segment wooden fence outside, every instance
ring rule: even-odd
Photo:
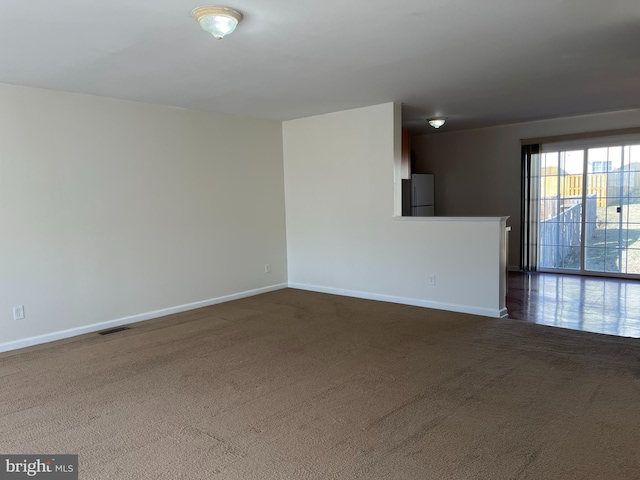
[[[577,175],[559,175],[545,176],[541,177],[541,198],[546,199],[554,198],[577,197],[582,197],[583,179],[583,174]],[[607,194],[608,176],[607,172],[598,174],[589,174],[587,179],[588,185],[587,184],[588,195],[597,194],[597,207],[605,207]],[[559,212],[548,212],[550,217],[555,215]],[[541,219],[546,218],[541,215]]]
[[[541,268],[580,268],[579,260],[572,266],[565,265],[564,260],[574,247],[580,247],[582,220],[582,200],[581,196],[572,198],[575,203],[569,208],[547,220],[540,222],[539,229],[539,254],[538,263]],[[585,239],[591,239],[595,233],[598,195],[593,193],[586,198],[585,213],[586,226],[585,231]]]

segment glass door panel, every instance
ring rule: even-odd
[[[596,198],[595,216],[589,209],[589,200],[586,201],[585,247],[585,270],[615,274],[640,274],[640,194],[640,146],[631,146],[627,145],[588,149],[587,176],[588,193]]]
[[[626,196],[623,202],[623,210],[626,217],[626,240],[624,256],[625,260],[626,273],[636,275],[640,274],[640,145],[632,145],[624,147],[623,156],[624,154],[625,165],[628,165],[626,176]]]
[[[544,269],[581,270],[581,253],[582,203],[584,150],[573,151],[550,152],[541,154],[539,245],[539,267]]]

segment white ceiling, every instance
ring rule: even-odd
[[[404,124],[415,131],[426,130],[424,118],[440,115],[448,116],[447,130],[640,107],[640,0],[299,0],[222,0],[224,5],[240,10],[245,17],[234,34],[218,42],[203,31],[189,14],[204,0],[0,0],[0,82],[263,118],[283,120],[392,101],[404,103]]]

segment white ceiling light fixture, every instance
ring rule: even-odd
[[[196,21],[200,24],[201,28],[211,34],[217,39],[221,39],[225,36],[233,32],[242,18],[242,14],[235,10],[227,7],[219,6],[201,6],[192,11],[192,15]]]
[[[433,128],[438,129],[445,124],[446,118],[435,118],[433,119],[429,119],[428,122]]]

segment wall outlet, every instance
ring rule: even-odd
[[[427,284],[430,286],[435,286],[436,284],[436,279],[435,275],[429,275],[427,279]]]
[[[20,320],[25,318],[24,308],[25,307],[21,305],[19,306],[14,306],[13,309],[14,320]]]
[[[271,264],[265,264],[264,271],[265,269],[265,273],[271,273]]]

